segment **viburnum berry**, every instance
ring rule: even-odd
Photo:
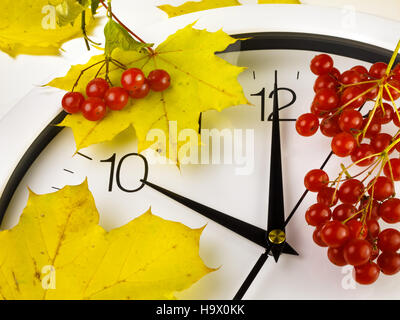
[[[325,223],[321,230],[321,237],[324,242],[330,247],[334,248],[338,248],[344,245],[348,241],[350,237],[350,233],[349,229],[346,225],[341,222],[334,220]]]
[[[328,89],[337,90],[337,89],[339,85],[338,81],[334,77],[329,74],[322,74],[324,75],[320,75],[316,80],[313,88],[315,93],[316,93],[321,89],[327,88]]]
[[[374,115],[374,120],[380,123],[381,124],[385,124],[390,123],[393,119],[393,117],[395,114],[393,107],[389,104],[387,103],[382,103],[383,109],[380,107],[378,107]]]
[[[363,143],[356,147],[352,153],[351,154],[351,158],[353,162],[354,163],[358,166],[362,167],[369,166],[376,160],[376,156],[374,157],[370,157],[375,154],[376,154],[376,152],[373,147],[369,144],[367,144]]]
[[[384,151],[390,145],[392,141],[392,136],[386,133],[377,133],[371,140],[371,145],[375,151],[376,153],[380,153]],[[393,152],[395,148],[391,148],[389,151],[389,153]]]
[[[329,207],[336,205],[338,201],[338,196],[336,192],[335,194],[335,188],[324,186],[326,187],[321,188],[317,195],[317,202],[325,205]]]
[[[127,91],[121,87],[111,87],[105,94],[104,99],[106,104],[110,109],[115,110],[122,110],[128,103],[129,99],[129,95]]]
[[[363,265],[369,261],[372,254],[372,246],[368,241],[360,239],[351,239],[344,247],[343,252],[345,260],[348,264],[355,266]]]
[[[69,92],[64,95],[64,96],[62,100],[62,106],[65,111],[71,114],[77,113],[81,111],[81,107],[85,99],[83,95],[81,93],[77,92]]]
[[[375,238],[379,235],[380,231],[380,227],[379,222],[375,219],[368,219],[366,222],[367,227],[368,231],[368,235],[373,238]]]
[[[380,79],[384,77],[386,73],[388,66],[386,63],[380,62],[376,62],[378,63],[374,63],[370,68],[369,73],[370,77],[374,78],[375,79]]]
[[[377,262],[382,272],[387,275],[393,275],[399,272],[400,270],[400,254],[395,252],[383,252],[383,253],[379,255]]]
[[[354,269],[354,277],[356,282],[363,285],[368,285],[374,283],[378,278],[380,273],[380,269],[378,265],[376,263],[372,262],[368,262],[364,264],[359,266],[355,266]]]
[[[345,259],[344,256],[343,247],[335,248],[329,247],[327,251],[327,256],[331,263],[337,266],[344,266],[348,264]]]
[[[356,179],[349,179],[342,183],[338,191],[339,200],[344,203],[350,204],[354,204],[358,202],[363,194],[364,192],[364,187],[362,183],[358,180]]]
[[[366,97],[367,96],[363,95],[363,89],[357,86],[352,86],[347,88],[343,91],[343,92],[341,96],[340,101],[341,106],[346,106],[346,108],[358,109],[364,105],[366,101]]]
[[[359,111],[351,109],[345,109],[341,114],[339,118],[339,126],[341,130],[349,133],[353,133],[360,129],[362,129],[361,128],[363,124],[363,117],[361,113]]]
[[[339,70],[337,68],[333,67],[331,71],[330,70],[329,75],[333,76],[337,81],[340,78],[341,74]]]
[[[336,109],[339,105],[340,100],[338,95],[336,91],[331,89],[325,88],[318,90],[313,101],[320,110],[329,111]]]
[[[398,80],[392,79],[387,82],[387,86],[388,87],[384,88],[382,96],[383,98],[384,99],[388,101],[395,101],[399,99],[400,97],[400,81]]]
[[[388,251],[393,252],[397,252],[400,248],[400,232],[397,230],[392,228],[388,228],[380,232],[378,236],[378,243],[377,243],[380,250],[384,252]]]
[[[304,179],[304,184],[307,189],[312,192],[316,192],[320,191],[323,187],[327,185],[329,181],[329,177],[326,172],[320,169],[315,169],[310,171],[306,174],[306,175]]]
[[[320,130],[323,135],[329,137],[333,137],[341,132],[341,130],[338,123],[338,117],[331,116],[327,116],[321,120],[320,126]]]
[[[121,77],[121,84],[124,89],[128,91],[135,90],[141,88],[144,83],[145,83],[146,79],[146,78],[142,70],[138,68],[131,68],[124,71]]]
[[[356,209],[353,205],[343,203],[345,204],[341,204],[335,207],[332,213],[332,218],[333,220],[344,221],[351,218],[351,217],[355,218],[356,216]]]
[[[136,99],[140,99],[144,98],[149,94],[150,88],[148,81],[146,80],[139,88],[135,89],[129,91],[129,95],[133,98]]]
[[[305,215],[306,220],[309,225],[316,226],[320,225],[330,220],[331,216],[331,211],[328,206],[318,203],[316,203],[309,207]]]
[[[319,121],[318,117],[311,113],[307,113],[302,115],[296,120],[296,129],[299,134],[306,137],[314,135],[317,131],[319,127]]]
[[[340,157],[345,157],[350,155],[356,147],[357,143],[354,137],[350,134],[346,132],[342,132],[334,136],[331,143],[331,146],[333,153]]]
[[[380,133],[381,129],[381,124],[375,121],[371,121],[365,133],[365,137],[370,139],[372,138],[379,133]],[[367,118],[365,118],[363,122],[362,130],[363,129],[365,129],[368,123],[369,119]]]
[[[95,78],[88,83],[86,89],[86,93],[88,97],[104,98],[104,96],[107,91],[110,87],[108,83],[105,79],[99,78]]]
[[[151,90],[159,92],[162,91],[166,90],[170,85],[171,84],[171,80],[170,75],[166,71],[161,69],[157,69],[150,72],[147,78],[150,86]]]
[[[321,75],[330,73],[333,69],[334,62],[333,61],[332,57],[326,54],[322,54],[315,56],[312,60],[310,66],[311,71],[316,75]]]
[[[322,240],[320,232],[323,225],[320,225],[316,227],[313,233],[313,240],[318,246],[323,247],[327,247],[327,246],[323,240]]]
[[[372,200],[372,203],[369,197],[363,197],[360,202],[359,209],[359,211],[364,210],[366,210],[367,218],[370,219],[374,219],[378,220],[380,217],[379,213],[380,207],[380,203],[376,200]]]
[[[310,112],[319,118],[323,118],[330,114],[330,112],[325,110],[320,109],[317,103],[313,102],[310,108]]]
[[[351,68],[350,70],[356,71],[359,74],[361,81],[367,81],[369,79],[369,75],[368,70],[366,67],[359,65],[356,66]]]
[[[384,168],[383,172],[384,171],[385,176],[396,181],[400,181],[400,159],[396,158],[392,158],[385,164]]]
[[[340,75],[339,82],[345,85],[356,84],[360,82],[361,82],[361,77],[359,73],[353,70],[348,70],[344,72]]]
[[[96,97],[89,97],[83,102],[81,110],[84,117],[88,120],[92,121],[96,121],[100,120],[104,118],[106,114],[106,106],[105,102],[101,99]]]
[[[371,197],[373,195],[374,199],[379,200],[377,201],[382,201],[388,198],[394,194],[394,185],[392,180],[384,176],[380,176],[375,178],[370,182],[368,189],[368,192]]]
[[[368,234],[367,226],[363,223],[360,221],[353,219],[351,220],[350,220],[345,224],[348,226],[350,233],[350,239],[362,239],[362,240],[366,239],[366,238]]]
[[[379,93],[379,85],[376,83],[362,83],[364,84],[359,84],[359,86],[362,90],[365,95],[365,98],[368,100],[375,100]]]
[[[387,223],[393,224],[396,223],[400,222],[400,199],[396,198],[391,198],[385,201],[380,205],[379,212],[380,217]]]

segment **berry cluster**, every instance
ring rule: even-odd
[[[101,78],[96,78],[90,81],[86,87],[86,100],[82,93],[78,92],[69,92],[65,94],[62,100],[62,106],[65,111],[71,114],[82,112],[82,114],[87,120],[96,121],[103,119],[107,111],[107,107],[112,110],[121,110],[129,103],[129,97],[136,99],[141,99],[146,97],[150,90],[160,92],[166,90],[170,85],[171,80],[169,74],[164,70],[159,69],[151,71],[146,79],[142,70],[135,68],[131,68],[124,71],[121,77],[121,87],[117,86],[110,86],[109,82]]]
[[[389,64],[381,62],[373,64],[369,70],[362,66],[356,66],[342,73],[335,68],[332,57],[324,53],[315,57],[311,62],[311,71],[318,76],[314,85],[315,97],[311,107],[311,112],[300,116],[296,122],[296,131],[303,136],[310,136],[316,133],[319,127],[322,134],[331,138],[331,148],[333,153],[340,157],[351,157],[351,165],[345,167],[342,163],[340,173],[336,179],[330,180],[327,173],[320,169],[315,169],[308,172],[304,179],[304,184],[309,191],[317,193],[317,202],[308,208],[305,217],[308,224],[315,227],[312,240],[321,247],[328,247],[327,254],[330,261],[337,266],[354,265],[354,279],[361,284],[371,284],[377,280],[381,272],[387,275],[394,275],[400,271],[400,231],[391,227],[381,230],[381,220],[387,224],[395,224],[400,222],[400,199],[395,198],[395,190],[394,181],[400,181],[400,160],[398,156],[390,158],[395,150],[400,151],[400,129],[394,135],[381,132],[383,126],[390,123],[400,128],[400,116],[395,102],[400,96],[400,63],[392,69],[394,57]],[[368,101],[373,102],[373,107],[365,117],[359,112]],[[352,175],[349,170],[356,167],[361,168],[359,172]]]

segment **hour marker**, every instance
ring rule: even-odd
[[[65,171],[69,173],[74,174],[74,172],[70,170],[66,169],[62,169]]]
[[[253,78],[255,81],[256,78],[255,71],[253,71]]]
[[[86,155],[79,152],[77,152],[77,154],[89,160],[94,160],[92,158]]]
[[[299,78],[300,72],[298,70],[297,75],[297,81]]]
[[[56,190],[60,190],[61,189],[53,186],[52,188]]]

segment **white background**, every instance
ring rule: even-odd
[[[4,53],[0,52],[0,91],[1,95],[0,104],[0,119],[31,90],[35,87],[46,83],[53,78],[64,74],[68,69],[71,64],[81,63],[86,62],[91,55],[99,53],[94,49],[90,52],[86,52],[84,44],[82,39],[76,39],[67,43],[63,47],[64,51],[61,56],[56,57],[52,56],[29,56],[23,55],[13,59]],[[156,5],[164,3],[168,3],[176,5],[183,3],[186,0],[113,0],[114,11],[118,12],[118,16],[129,26],[139,34],[145,34],[147,26],[168,19],[166,14],[157,8]],[[341,7],[349,9],[352,5],[356,10],[382,16],[387,18],[400,20],[400,1],[396,0],[302,0],[304,4],[320,5]],[[103,42],[101,26],[94,31],[93,39],[100,42]],[[257,2],[256,0],[240,0],[244,4],[253,4]],[[281,23],[285,23],[284,16]],[[145,41],[151,42],[152,38]]]

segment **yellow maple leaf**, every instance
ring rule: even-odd
[[[99,217],[94,201],[86,182],[78,186],[68,186],[55,193],[44,195],[37,195],[30,192],[28,203],[21,216],[19,223],[12,229],[0,232],[0,298],[7,299],[174,299],[174,292],[184,290],[205,275],[214,270],[206,267],[199,256],[199,241],[203,228],[193,230],[180,223],[168,221],[154,215],[149,211],[121,227],[108,232],[98,225]]]
[[[139,152],[151,147],[174,162],[179,162],[180,157],[179,150],[187,141],[176,141],[175,137],[170,137],[170,127],[176,125],[177,136],[183,129],[192,129],[198,133],[198,121],[201,112],[213,109],[220,111],[228,107],[248,103],[237,77],[245,68],[232,65],[213,53],[225,50],[228,45],[238,41],[221,30],[217,32],[210,32],[194,29],[193,25],[189,25],[169,37],[155,49],[155,54],[151,55],[146,52],[122,51],[117,48],[112,53],[113,58],[130,67],[137,67],[142,69],[146,75],[153,69],[164,69],[170,74],[172,83],[170,88],[163,92],[151,92],[145,99],[133,100],[123,110],[109,112],[103,120],[96,122],[88,121],[80,114],[68,115],[60,125],[72,128],[78,150],[94,144],[111,140],[118,134],[132,125],[137,133]],[[73,66],[65,77],[55,79],[48,85],[70,91],[81,71],[86,68],[103,60],[104,56],[94,56],[87,64]],[[83,74],[76,90],[84,93],[86,84],[95,77],[99,68],[91,68]],[[166,138],[172,144],[163,145],[160,140],[155,142],[146,137],[151,130],[162,130]],[[120,85],[121,70],[111,64],[109,76],[114,85]],[[104,67],[98,76],[104,77]]]
[[[58,54],[60,48],[63,43],[82,34],[80,20],[80,15],[72,26],[70,23],[62,27],[57,24],[56,6],[60,4],[64,0],[37,0],[33,1],[29,0],[16,1],[12,0],[0,0],[0,49],[11,56],[15,56],[19,54],[27,54],[50,55]],[[89,10],[87,10],[86,23],[90,24],[93,20]]]
[[[157,7],[167,13],[170,18],[173,17],[189,13],[205,10],[224,7],[241,5],[241,3],[236,0],[203,0],[199,1],[189,1],[179,6],[165,5],[161,5]]]

